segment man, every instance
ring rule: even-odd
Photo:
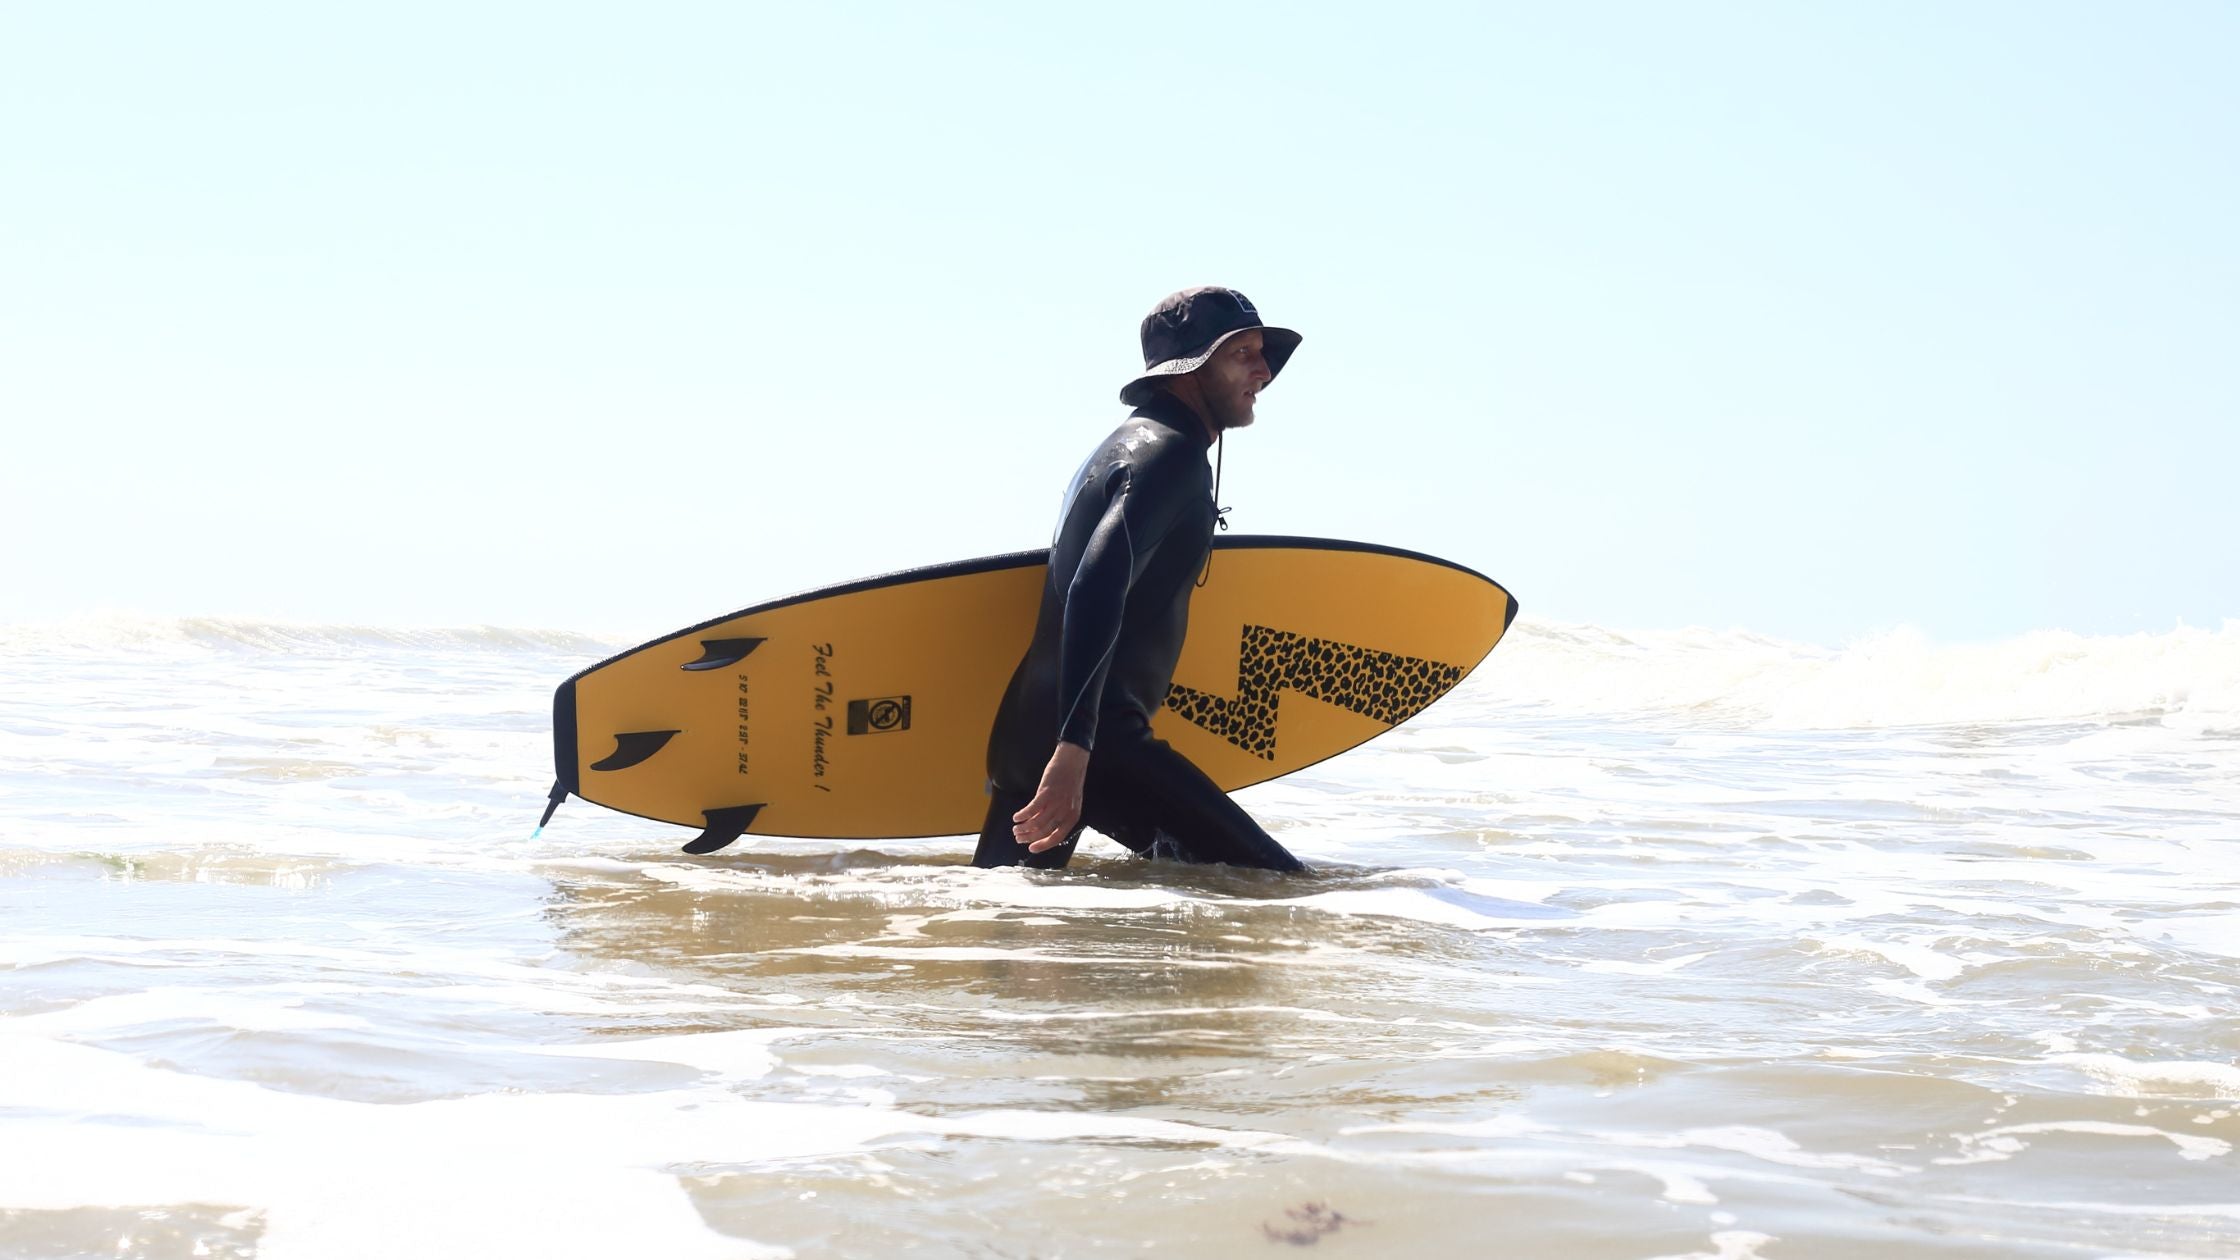
[[[1205,568],[1218,515],[1206,452],[1227,430],[1252,424],[1257,396],[1281,370],[1302,338],[1294,331],[1266,326],[1244,295],[1222,287],[1201,287],[1169,295],[1141,323],[1145,370],[1119,394],[1135,411],[1095,451],[1073,478],[1061,512],[1033,639],[1006,692],[991,733],[988,755],[990,805],[974,864],[1061,868],[1068,863],[1085,824],[1140,853],[1289,871],[1306,869],[1195,766],[1149,732],[1149,721],[1165,700],[1183,641],[1190,597]]]

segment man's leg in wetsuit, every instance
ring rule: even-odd
[[[1079,841],[1082,828],[1077,826],[1064,842],[1040,853],[1033,853],[1017,841],[1013,829],[1013,816],[1028,804],[1032,797],[998,790],[991,793],[991,802],[972,862],[974,866],[986,868],[1022,865],[1038,869],[1061,869],[1067,865]]]
[[[1161,856],[1175,856],[1185,860],[1294,872],[1307,869],[1196,766],[1152,734],[1138,718],[1132,722],[1108,721],[1100,731],[1085,783],[1085,814],[1091,825],[1135,848],[1152,847]],[[1151,843],[1158,833],[1176,843],[1171,847]]]

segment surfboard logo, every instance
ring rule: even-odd
[[[1263,760],[1275,759],[1280,698],[1289,689],[1391,726],[1422,710],[1457,684],[1466,671],[1460,666],[1249,624],[1242,628],[1237,693],[1234,700],[1179,685],[1171,685],[1165,705],[1177,715]]]
[[[911,696],[902,696],[848,701],[847,731],[851,735],[875,734],[906,730],[910,728]]]

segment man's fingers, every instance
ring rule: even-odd
[[[1015,840],[1037,853],[1057,845],[1076,832],[1082,813],[1082,777],[1088,752],[1076,745],[1060,743],[1052,755],[1041,782],[1029,802],[1012,815]]]
[[[1060,842],[1070,833],[1077,818],[1077,813],[1058,800],[1043,801],[1038,799],[1014,815],[1014,836],[1017,842],[1026,845],[1034,852],[1040,852]]]
[[[1062,843],[1071,834],[1075,820],[1070,817],[1060,817],[1047,832],[1027,843],[1030,852],[1039,853]]]
[[[1046,832],[1051,829],[1053,824],[1075,812],[1061,799],[1054,794],[1039,795],[1012,816],[1015,824],[1015,833],[1024,833],[1030,830],[1040,830]]]

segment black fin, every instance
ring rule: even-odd
[[[753,822],[763,805],[758,803],[703,811],[706,827],[702,834],[682,846],[684,853],[705,854],[720,850],[739,838]]]
[[[629,768],[643,762],[662,749],[671,738],[680,732],[676,729],[619,733],[615,737],[617,746],[614,752],[602,760],[592,763],[589,768],[595,771],[613,771]]]
[[[761,638],[702,639],[703,657],[681,666],[684,671],[701,671],[721,668],[735,663],[749,655],[765,641]]]

